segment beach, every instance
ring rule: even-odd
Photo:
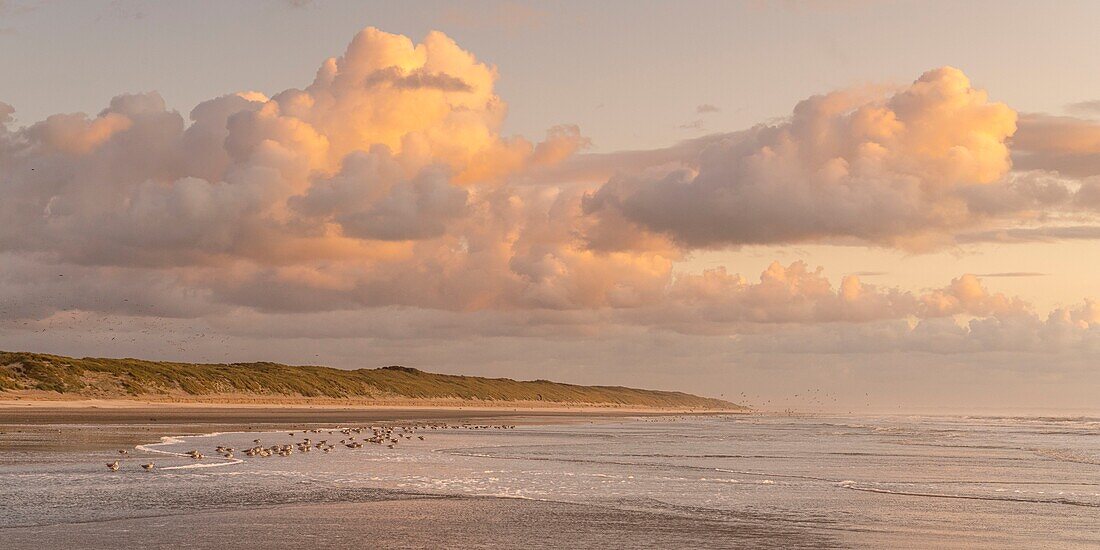
[[[109,549],[122,547],[173,548],[229,544],[237,548],[275,548],[289,545],[316,545],[334,548],[519,548],[533,545],[544,548],[733,548],[748,545],[760,548],[826,548],[831,544],[809,538],[779,536],[764,526],[737,525],[727,522],[563,503],[484,497],[397,497],[373,502],[279,506],[254,510],[225,511],[4,530],[5,539],[12,548],[69,548]]]
[[[1085,548],[1100,544],[1100,487],[1092,473],[1100,462],[1100,446],[1093,442],[1100,420],[1087,418],[943,417],[886,416],[860,417],[739,415],[593,414],[589,411],[263,410],[250,408],[158,407],[89,410],[35,407],[0,422],[0,484],[13,488],[0,505],[0,534],[11,548],[92,548],[220,545],[247,548],[321,544],[329,547],[462,548],[575,547],[686,548],[840,548],[913,547],[966,548],[990,547]],[[295,449],[292,454],[263,457],[244,456],[241,451],[252,446]],[[379,430],[400,442],[392,445],[368,443]],[[232,459],[215,453],[215,447],[236,449]],[[104,467],[116,459],[121,465],[116,473]],[[186,455],[193,450],[206,454],[200,461]],[[141,464],[152,462],[156,469],[142,472]]]

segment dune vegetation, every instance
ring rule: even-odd
[[[368,402],[469,402],[473,404],[498,404],[517,402],[591,406],[727,410],[740,409],[738,405],[718,399],[701,397],[680,392],[647,390],[613,386],[583,386],[539,380],[531,381],[438,374],[397,366],[368,369],[347,370],[318,366],[293,366],[268,362],[221,364],[192,364],[131,359],[75,358],[36,353],[0,352],[0,397],[29,395],[47,398],[106,399],[128,399],[158,401],[218,401],[221,396],[258,402],[284,402],[288,400]]]

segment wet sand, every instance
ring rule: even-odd
[[[351,548],[757,548],[835,548],[835,539],[781,531],[759,521],[714,521],[663,514],[617,510],[593,506],[516,499],[425,496],[373,502],[285,506],[247,510],[235,510],[75,524],[68,524],[0,530],[7,548],[82,548],[86,549],[231,547],[243,549],[300,547]]]
[[[69,404],[54,406],[44,402],[28,406],[0,402],[0,449],[28,451],[93,451],[147,443],[165,435],[190,435],[222,431],[262,431],[276,429],[301,429],[338,425],[423,421],[430,422],[535,424],[584,422],[620,417],[667,416],[680,413],[650,409],[644,411],[621,409],[595,408],[559,409],[491,408],[445,408],[441,407],[399,408],[336,407],[228,406],[184,404],[150,404],[130,403],[126,406],[80,407]]]

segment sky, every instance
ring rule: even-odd
[[[675,389],[722,397],[768,410],[885,411],[1095,411],[1100,381],[1100,260],[1100,70],[1095,3],[969,2],[422,2],[403,4],[314,0],[162,3],[0,0],[0,304],[0,349],[193,361],[274,361],[353,368],[400,364],[440,372]]]

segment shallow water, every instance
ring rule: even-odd
[[[120,457],[116,451],[18,451],[0,447],[0,527],[23,536],[51,525],[126,520],[216,512],[232,513],[276,507],[378,502],[417,499],[417,507],[433,509],[420,495],[523,498],[526,503],[567,503],[598,507],[608,522],[627,523],[641,517],[675,518],[679,529],[699,532],[684,547],[728,546],[730,533],[741,533],[748,546],[806,547],[974,547],[1080,548],[1100,546],[1100,418],[810,417],[727,416],[596,421],[553,425],[519,425],[514,429],[421,429],[425,441],[402,439],[395,449],[369,444],[358,450],[338,445],[332,453],[296,452],[289,457],[247,458],[238,453],[258,437],[264,445],[292,443],[305,437],[334,443],[348,436],[338,433],[242,432],[167,438],[131,449],[119,472],[109,472],[103,464]],[[211,456],[217,444],[238,448],[237,459],[208,458],[198,461],[175,454],[195,448]],[[138,465],[153,460],[157,470],[145,473]]]

